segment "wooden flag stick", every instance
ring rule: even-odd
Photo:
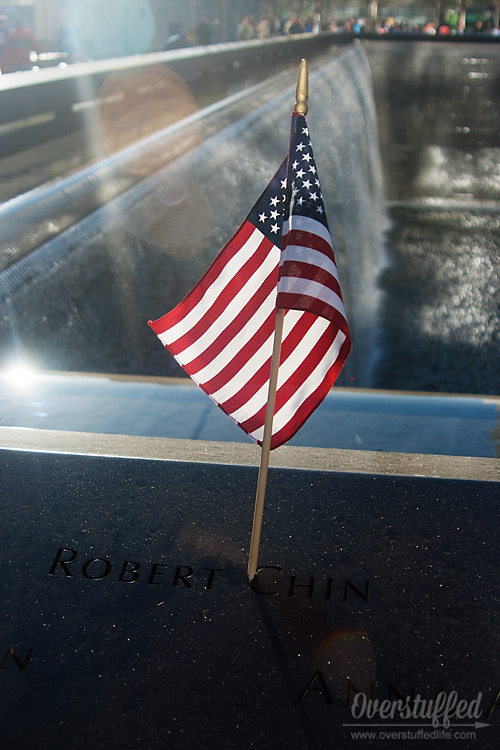
[[[250,548],[247,573],[249,582],[251,583],[256,574],[263,514],[268,469],[271,445],[273,421],[276,397],[285,310],[277,308],[270,377],[260,464],[258,479]],[[300,67],[296,93],[295,112],[306,115],[308,110],[307,102],[308,96],[308,78],[307,61],[303,59]]]
[[[267,406],[266,410],[265,421],[257,488],[247,574],[250,583],[253,579],[256,573],[266,487],[272,433],[272,429],[276,396],[284,316],[285,311],[278,308],[276,316],[275,330]]]

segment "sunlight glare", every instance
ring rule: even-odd
[[[34,381],[37,375],[37,370],[31,363],[25,360],[18,360],[6,366],[0,373],[2,377],[6,380],[7,385],[18,390],[22,390],[30,386]]]

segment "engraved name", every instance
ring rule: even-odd
[[[137,561],[125,560],[116,566],[106,557],[94,557],[82,560],[75,549],[67,547],[58,549],[48,572],[50,576],[61,575],[70,578],[80,575],[89,580],[100,581],[111,575],[117,582],[134,584],[140,579],[148,585],[155,586],[169,585],[189,589],[203,586],[204,590],[211,590],[224,572],[223,568],[204,567],[197,571],[194,565],[186,564],[155,562],[144,565]],[[341,584],[326,576],[299,576],[295,574],[287,575],[280,566],[261,566],[252,582],[242,581],[255,593],[262,596],[285,595],[289,597],[315,598],[329,600],[341,598],[345,601],[352,596],[365,602],[369,602],[370,584],[368,580],[358,586],[346,578]],[[267,571],[274,571],[271,577]]]
[[[72,578],[79,567],[72,564],[78,556],[78,551],[71,548],[59,548],[50,568],[49,575],[54,575],[58,569],[62,570],[66,577]],[[94,557],[86,560],[81,567],[81,575],[85,578],[92,580],[102,580],[111,574],[113,567],[109,559],[105,558]],[[125,560],[121,566],[117,581],[132,584],[138,580],[141,572],[143,579],[143,567],[140,562]],[[172,566],[166,563],[152,563],[148,568],[146,575],[148,585],[161,586],[168,577],[168,570],[172,571]],[[194,588],[190,580],[195,574],[194,568],[189,565],[174,565],[175,570],[171,580],[171,585],[176,587],[180,584],[187,588]],[[204,589],[208,590],[212,589],[216,573],[223,573],[223,569],[211,568],[203,568],[202,571],[207,572]]]

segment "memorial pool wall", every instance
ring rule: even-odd
[[[365,41],[338,47],[312,64],[309,120],[355,346],[338,384],[386,389],[496,395],[500,391],[500,308],[499,197],[500,191],[499,104],[499,45],[479,42]],[[165,376],[182,374],[144,323],[172,308],[196,282],[243,219],[287,151],[290,109],[293,105],[296,71],[285,72],[200,112],[195,117],[68,179],[18,198],[15,220],[1,225],[3,255],[17,245],[37,247],[37,238],[59,233],[0,274],[0,361],[15,354],[29,355],[44,369]],[[139,170],[151,175],[95,211],[95,206]]]
[[[204,141],[198,133],[198,144],[183,155],[7,268],[0,276],[0,344],[3,352],[15,349],[33,356],[44,369],[162,375],[180,375],[179,368],[147,327],[147,321],[168,312],[190,290],[244,218],[287,153],[296,78],[296,71],[274,78],[266,96],[258,100],[259,86],[249,96],[246,114]],[[383,262],[383,189],[376,120],[369,65],[361,45],[354,45],[323,58],[311,69],[309,125],[339,265],[355,346],[344,376],[344,384],[369,385],[373,368],[378,300],[377,277]],[[84,183],[93,190],[106,190],[106,181],[87,174]],[[192,128],[208,128],[211,119],[202,113]],[[190,132],[187,127],[172,137],[178,142]],[[66,192],[76,191],[74,178]],[[219,108],[216,116],[224,119],[225,111]]]

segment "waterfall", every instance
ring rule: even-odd
[[[353,340],[353,349],[343,374],[342,385],[371,387],[378,355],[377,344],[379,338],[378,313],[380,302],[379,275],[386,262],[383,238],[387,223],[384,206],[383,176],[379,149],[377,123],[369,65],[361,44],[357,44],[311,77],[311,114],[308,118],[318,163],[331,231],[338,258],[339,269]],[[320,108],[314,102],[322,102]]]
[[[25,351],[33,351],[39,363],[47,369],[158,375],[180,375],[177,365],[150,334],[145,321],[165,313],[184,297],[239,226],[287,153],[291,112],[297,71],[285,72],[247,96],[246,113],[231,121],[224,106],[199,119],[198,127],[206,136],[187,152],[15,263],[0,275],[0,348],[10,348],[11,320],[15,320],[17,334]],[[360,43],[333,52],[311,66],[308,121],[338,263],[353,341],[353,350],[339,384],[370,387],[376,349],[379,296],[377,278],[384,261],[382,238],[384,227],[382,175],[369,64]],[[206,135],[217,118],[214,136]],[[91,189],[106,189],[104,182]],[[225,117],[231,123],[221,129]]]

